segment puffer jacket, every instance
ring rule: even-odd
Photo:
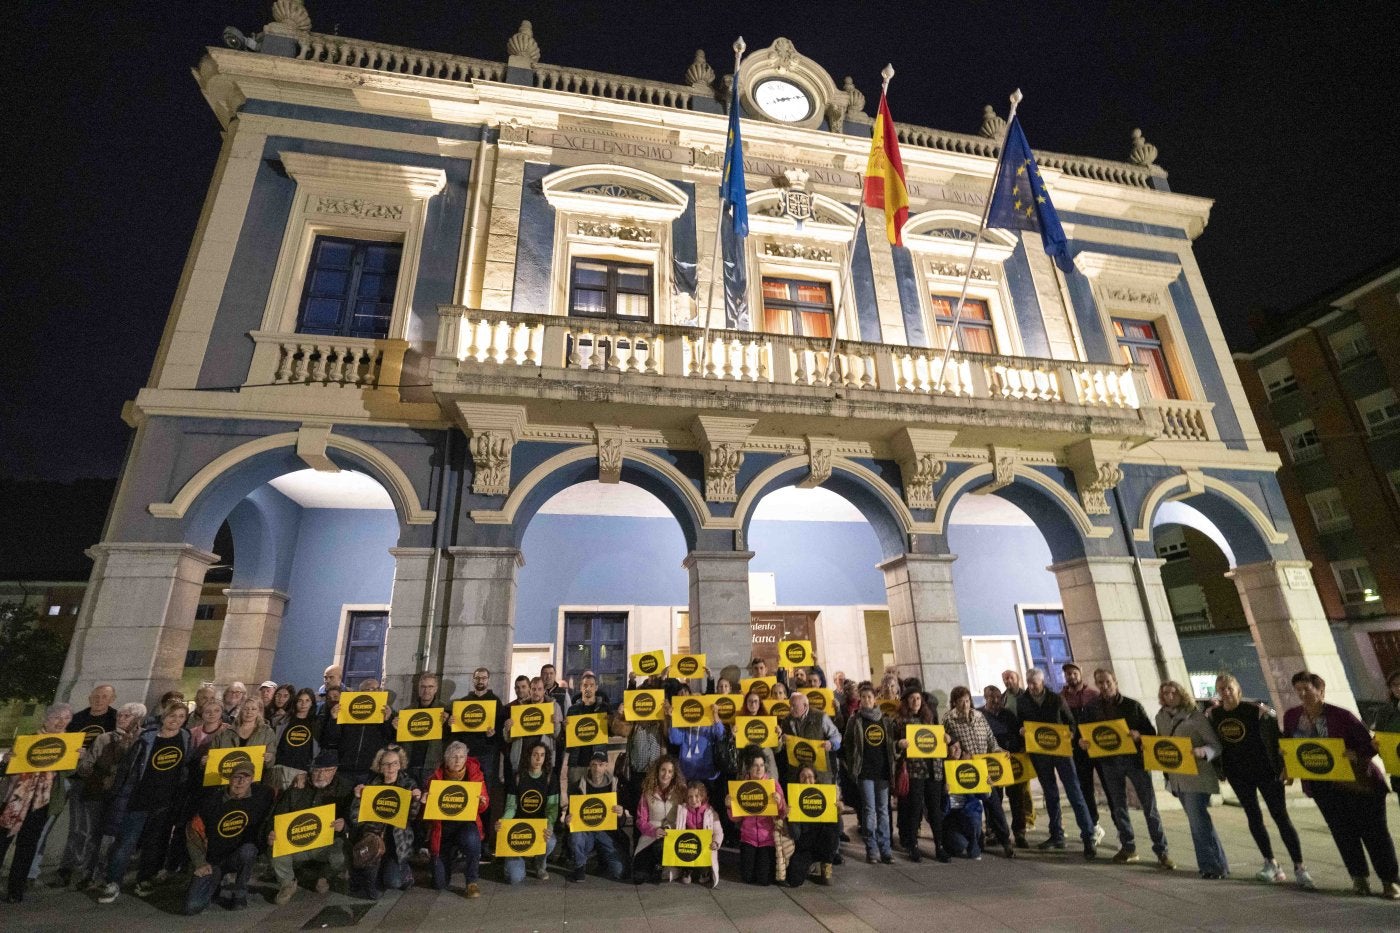
[[[1198,773],[1194,775],[1175,774],[1169,773],[1165,775],[1168,787],[1174,794],[1189,793],[1215,794],[1219,792],[1219,780],[1215,770],[1211,764],[1221,753],[1223,746],[1214,729],[1204,714],[1193,707],[1160,708],[1154,720],[1159,735],[1185,737],[1190,737],[1193,749],[1207,748],[1207,758],[1197,760]]]

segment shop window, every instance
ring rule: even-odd
[[[832,333],[834,306],[830,283],[806,280],[765,277],[762,283],[764,332],[811,337],[829,338]]]
[[[1154,398],[1173,399],[1179,398],[1162,341],[1155,322],[1130,318],[1113,318],[1113,327],[1123,361],[1130,364],[1140,364],[1146,367],[1146,375],[1150,393]]]
[[[991,314],[987,302],[982,300],[966,299],[957,320],[956,333],[954,338],[954,319],[957,303],[957,296],[932,295],[930,299],[938,334],[936,345],[970,353],[993,354],[997,353],[996,341]]]
[[[359,240],[321,235],[314,240],[297,326],[299,333],[370,339],[386,338],[389,331],[397,285],[402,248],[399,243]]]
[[[653,268],[650,264],[591,258],[575,258],[572,263],[570,278],[569,315],[590,318],[613,318],[622,320],[653,321]]]

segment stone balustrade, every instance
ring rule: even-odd
[[[585,70],[542,64],[534,66],[534,82],[536,87],[610,99],[649,104],[677,109],[689,109],[692,93],[690,87]]]
[[[506,68],[504,64],[449,54],[426,51],[330,35],[310,33],[298,39],[298,58],[309,61],[431,78],[465,82],[478,80],[503,81]]]
[[[1214,424],[1212,415],[1213,403],[1181,400],[1157,400],[1156,406],[1162,422],[1161,429],[1162,436],[1167,439],[1205,441],[1213,440],[1213,430]]]
[[[407,341],[363,339],[296,334],[252,332],[255,348],[245,388],[293,385],[306,385],[366,389],[390,389],[398,391]]]

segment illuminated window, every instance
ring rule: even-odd
[[[1380,601],[1380,595],[1376,581],[1367,561],[1360,559],[1334,562],[1330,565],[1342,594],[1343,602],[1349,605],[1361,605]]]
[[[1179,398],[1170,370],[1164,348],[1156,326],[1153,322],[1128,318],[1113,318],[1113,326],[1123,361],[1130,364],[1140,364],[1146,367],[1146,377],[1151,395],[1156,398]]]
[[[834,309],[831,287],[828,283],[804,280],[765,277],[762,283],[764,326],[766,332],[812,337],[830,338],[832,332]]]
[[[971,353],[993,354],[997,352],[992,320],[987,301],[966,299],[957,320],[956,341],[953,340],[953,326],[957,300],[956,296],[935,295],[930,298],[938,334],[938,346],[945,347],[952,345],[955,349]]]
[[[572,264],[569,312],[571,316],[647,321],[653,320],[653,267],[648,264],[589,258],[575,258]]]

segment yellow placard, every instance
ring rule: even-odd
[[[1340,738],[1282,738],[1279,743],[1283,755],[1286,773],[1290,778],[1317,781],[1354,781],[1355,774],[1350,761],[1345,756],[1345,741]]]
[[[519,704],[510,706],[511,718],[511,740],[523,737],[544,736],[552,735],[554,731],[554,712],[557,706],[552,701],[541,703]]]
[[[254,770],[254,781],[261,781],[266,749],[264,745],[233,748],[209,749],[203,780],[203,786],[208,787],[227,784],[233,769],[241,760],[251,762]],[[179,767],[182,763],[183,756],[178,753],[178,749],[167,748],[154,756],[149,766],[162,770],[168,770]],[[166,761],[156,760],[164,756]]]
[[[1187,775],[1198,774],[1197,761],[1193,753],[1191,742],[1188,737],[1163,736],[1153,736],[1144,735],[1141,737],[1144,769]]]
[[[778,660],[781,667],[790,669],[809,666],[812,662],[812,645],[810,640],[783,640],[778,643]]]
[[[986,759],[972,758],[968,759],[951,760],[945,763],[944,770],[948,793],[953,794],[990,794],[989,771]]]
[[[279,857],[310,851],[328,846],[334,843],[335,804],[327,804],[317,807],[274,815],[274,838],[272,856]]]
[[[771,697],[763,701],[763,707],[765,714],[780,719],[787,718],[790,714],[791,709],[789,700],[781,698]]]
[[[946,758],[948,754],[945,729],[942,725],[930,724],[907,723],[905,727],[905,738],[908,743],[905,753],[908,758]]]
[[[72,770],[76,768],[84,740],[84,734],[80,732],[70,733],[43,733],[16,737],[12,754],[7,767],[7,773],[25,773]]]
[[[630,722],[661,720],[664,714],[665,692],[660,689],[648,689],[644,690],[624,690],[624,718]]]
[[[710,830],[674,829],[667,832],[663,840],[662,867],[693,868],[712,868],[713,862],[711,851],[712,834]]]
[[[357,817],[359,822],[376,822],[383,823],[399,828],[406,828],[411,800],[410,793],[407,789],[390,785],[365,785],[362,789]]]
[[[1071,729],[1065,724],[1028,721],[1024,725],[1024,735],[1027,751],[1033,754],[1038,754],[1067,757],[1073,755]]]
[[[358,725],[382,723],[385,719],[384,710],[388,702],[388,691],[353,691],[341,693],[337,716],[337,725]]]
[[[775,793],[775,782],[771,779],[753,780],[728,781],[729,796],[731,800],[730,813],[735,818],[777,815],[777,801]]]
[[[424,799],[423,819],[454,821],[474,821],[478,818],[482,783],[475,781],[456,781],[433,779],[429,783]]]
[[[1088,754],[1090,758],[1100,758],[1136,754],[1137,747],[1131,736],[1126,720],[1120,718],[1113,720],[1085,723],[1078,726],[1081,737],[1089,743]]]
[[[1029,754],[1022,752],[1016,752],[1009,755],[1013,778],[1011,783],[1018,784],[1029,782],[1035,776],[1034,766]]]
[[[571,748],[607,744],[609,740],[608,714],[604,713],[578,714],[568,716],[566,720],[566,747]]]
[[[546,819],[501,819],[496,822],[497,831],[495,854],[499,857],[530,857],[546,854]]]
[[[799,691],[807,696],[811,708],[832,717],[836,708],[836,703],[833,690],[826,688],[804,688]]]
[[[714,723],[712,708],[712,698],[704,695],[677,695],[672,702],[671,725],[678,728],[708,726]]]
[[[677,679],[684,680],[704,678],[707,665],[707,656],[703,654],[681,654],[672,656],[669,668],[671,676]]]
[[[602,793],[570,796],[568,829],[572,832],[587,832],[608,831],[617,830],[617,815],[615,811],[617,804],[617,796],[615,792]]]
[[[1387,774],[1393,776],[1400,776],[1400,733],[1392,732],[1377,732],[1374,737]]]
[[[485,732],[494,728],[497,717],[497,700],[488,700],[466,699],[457,701],[452,706],[453,730],[459,732]]]
[[[823,772],[828,770],[827,753],[822,741],[796,737],[789,735],[784,735],[787,763],[795,768],[810,766],[816,771]]]
[[[443,711],[439,708],[414,708],[399,711],[397,718],[397,732],[396,736],[398,743],[434,740],[441,740],[443,736]]]
[[[639,677],[649,677],[665,673],[667,665],[664,650],[657,650],[630,655],[631,671]]]
[[[716,694],[707,697],[708,703],[712,711],[712,715],[720,722],[726,725],[732,725],[736,713],[740,707],[740,697],[733,694]]]
[[[779,747],[781,734],[776,717],[766,716],[743,716],[735,715],[734,720],[734,731],[736,742],[741,748],[750,745],[771,748]]]
[[[762,699],[767,699],[772,689],[778,683],[775,674],[762,677],[741,678],[740,683],[740,689],[741,699],[752,691],[756,691]]]
[[[988,784],[992,787],[1000,787],[1009,786],[1017,783],[1010,753],[998,752],[996,753],[982,753],[975,756],[976,760],[982,760],[986,762]]]
[[[900,709],[900,701],[892,699],[880,699],[877,703],[878,706],[885,715],[893,718],[898,716]]]
[[[789,807],[788,819],[793,822],[837,822],[839,815],[837,800],[838,787],[833,784],[820,784],[788,783],[787,788],[787,799]]]

